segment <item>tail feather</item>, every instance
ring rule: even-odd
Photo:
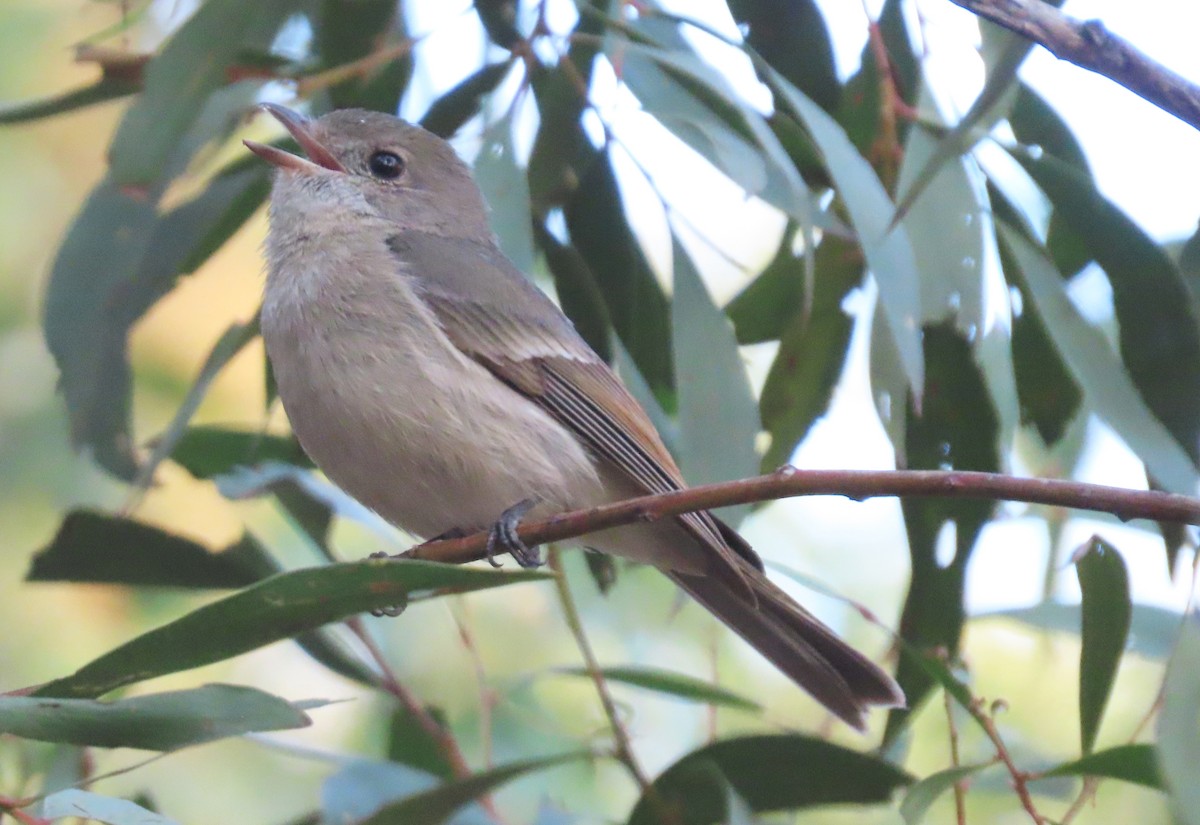
[[[905,697],[891,676],[843,641],[746,560],[743,573],[753,588],[755,601],[748,600],[741,588],[734,588],[722,578],[668,572],[669,576],[685,591],[737,633],[797,684],[838,717],[860,730],[864,729],[866,712],[871,706],[904,707]]]

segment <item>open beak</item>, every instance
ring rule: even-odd
[[[307,155],[307,159],[272,146],[249,140],[243,140],[245,146],[260,157],[279,168],[312,175],[322,169],[337,172],[346,172],[345,168],[330,151],[314,137],[310,120],[302,115],[278,104],[266,103],[259,105],[276,118],[287,130]]]

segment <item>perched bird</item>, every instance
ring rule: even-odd
[[[341,109],[313,121],[279,105],[265,105],[299,143],[307,158],[247,140],[247,147],[277,168],[269,209],[268,272],[260,326],[283,404],[302,447],[332,481],[395,525],[426,538],[492,529],[524,566],[538,561],[515,537],[514,523],[526,513],[537,517],[685,487],[682,475],[647,416],[607,364],[586,344],[560,310],[516,269],[496,245],[480,190],[450,145],[420,127],[382,113]],[[741,537],[706,511],[655,522],[605,530],[580,538],[580,544],[657,567],[838,717],[860,729],[871,705],[902,706],[905,698],[891,677],[840,639],[765,577],[760,559]]]

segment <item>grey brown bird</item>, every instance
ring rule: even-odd
[[[579,337],[568,318],[503,255],[489,226],[486,205],[468,167],[445,140],[392,116],[360,110],[339,110],[312,121],[279,105],[265,105],[298,142],[308,159],[249,140],[246,146],[277,168],[270,204],[262,332],[285,410],[303,448],[332,481],[395,525],[424,538],[511,525],[526,510],[534,518],[686,486],[681,474],[647,416],[607,364]],[[579,539],[583,545],[657,567],[838,717],[861,730],[869,706],[903,706],[904,696],[890,676],[843,641],[766,578],[760,559],[741,537],[709,513],[701,512],[653,523],[609,529]],[[509,541],[517,560],[529,565],[536,559]]]

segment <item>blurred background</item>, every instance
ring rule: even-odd
[[[106,168],[106,149],[127,103],[119,101],[0,130],[0,622],[0,690],[12,690],[69,673],[102,652],[211,598],[174,592],[24,583],[31,554],[49,541],[66,511],[83,505],[114,511],[134,502],[128,490],[72,449],[55,367],[39,328],[46,277],[66,228]],[[444,711],[475,765],[606,741],[605,722],[588,681],[543,671],[580,662],[549,585],[526,585],[416,606],[399,619],[369,621],[403,682]],[[316,697],[347,701],[315,711],[312,729],[268,738],[287,747],[237,740],[192,748],[105,784],[107,794],[150,790],[156,803],[182,821],[283,822],[313,808],[331,762],[315,753],[380,755],[389,714],[380,698],[328,672],[285,642],[229,662],[149,683],[155,690],[219,680],[252,685],[294,700]],[[680,606],[667,582],[651,570],[627,568],[608,597],[598,595],[574,550],[566,556],[601,661],[650,663],[710,678],[756,698],[768,709],[764,715],[706,708],[615,686],[645,766],[653,774],[713,733],[815,727],[854,747],[862,740],[830,724],[818,707],[693,606]],[[1021,73],[1076,129],[1103,191],[1163,243],[1181,241],[1193,233],[1200,210],[1200,137],[1191,129],[1111,83],[1034,51]],[[783,223],[645,117],[613,87],[602,96],[606,119],[635,157],[620,161],[632,220],[655,263],[669,267],[669,235],[659,200],[639,193],[635,165],[652,169],[655,185],[686,214],[688,247],[718,304],[727,300],[773,255]],[[157,434],[170,421],[214,341],[233,323],[253,317],[262,289],[262,212],[133,329],[134,433]],[[895,627],[909,567],[898,504],[814,498],[773,504],[746,520],[743,533],[771,562],[819,579]],[[1077,639],[998,619],[971,621],[964,647],[978,695],[1006,700],[1010,746],[1033,759],[1068,758],[1076,742]],[[1162,539],[1149,529],[1072,517],[1053,545],[1042,510],[1015,507],[986,530],[968,576],[968,603],[973,613],[1030,605],[1042,597],[1043,571],[1099,528],[1114,539],[1130,561],[1135,601],[1181,610],[1187,596],[1187,575],[1173,581],[1162,561]],[[121,20],[130,5],[98,0],[0,0],[0,101],[31,100],[92,81],[97,70],[72,61],[72,46]],[[267,501],[232,503],[169,462],[136,506],[137,516],[219,548],[249,527],[296,566],[317,562],[294,527]],[[794,459],[800,467],[889,468],[893,453],[872,406],[862,334],[827,415],[809,434]],[[413,118],[475,67],[488,42],[468,3],[410,3],[408,31],[429,34],[412,88],[401,113]],[[1200,11],[1187,2],[1076,0],[1063,9],[1079,17],[1095,17],[1186,77],[1200,78],[1200,52],[1193,47]],[[963,112],[984,79],[974,18],[940,0],[922,0],[913,7],[923,24],[928,59],[948,111]],[[499,793],[521,823],[547,800],[603,819],[626,810],[636,791],[617,765],[605,762],[557,769],[555,782],[522,780]],[[266,412],[262,347],[256,340],[221,371],[195,421],[286,431],[281,411]],[[1162,658],[1131,655],[1124,662],[1100,740],[1124,741],[1146,713],[1161,680]],[[1092,420],[1077,478],[1125,486],[1146,486],[1140,463],[1105,427]],[[1110,781],[1083,822],[1169,821],[1159,794]],[[887,656],[889,637],[845,604],[788,584],[807,604],[875,659]],[[840,74],[852,75],[866,38],[867,12],[857,3],[825,2]],[[946,765],[941,701],[927,706],[908,741],[907,767],[920,775]],[[109,43],[150,50],[191,10],[183,0],[151,2],[140,24]],[[345,559],[403,546],[405,539],[362,524],[339,521],[334,544]],[[986,774],[975,802],[988,822],[1019,821],[1001,774]],[[1015,468],[1049,475],[1055,455],[1017,442]],[[1074,296],[1100,319],[1112,311],[1100,280],[1084,281]],[[10,794],[22,768],[15,751],[0,742],[0,791]],[[774,350],[762,344],[744,350],[752,381],[760,387]],[[688,13],[732,29],[719,3],[688,4]],[[798,817],[813,822],[867,821],[857,809]],[[481,145],[481,129],[468,126],[458,143],[468,157]],[[106,769],[132,763],[137,755],[121,752],[101,756]],[[753,83],[746,66],[729,66],[734,82]],[[1071,599],[1074,576],[1061,576],[1061,593]],[[895,812],[878,810],[871,821],[898,822]],[[269,125],[254,121],[246,133],[271,134]],[[861,295],[854,311],[870,311]]]

